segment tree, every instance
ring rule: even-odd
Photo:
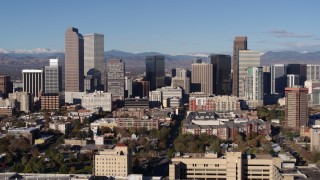
[[[75,167],[71,167],[69,173],[72,174],[76,174],[76,168]]]
[[[59,173],[63,174],[67,174],[68,172],[68,168],[66,164],[63,164],[60,166]]]
[[[32,173],[33,172],[32,169],[33,169],[31,165],[32,164],[27,164],[24,169],[24,173]]]

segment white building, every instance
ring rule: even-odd
[[[81,103],[82,107],[83,107],[89,110],[93,110],[98,108],[102,108],[103,111],[107,111],[111,112],[112,108],[112,97],[111,93],[105,93],[102,91],[96,91],[93,93],[88,93],[83,96],[82,95]]]
[[[40,96],[44,89],[43,86],[43,70],[35,69],[24,69],[26,70],[22,70],[23,91],[26,92],[33,94],[35,99],[38,100]]]
[[[12,102],[16,101],[17,102],[17,106],[16,107],[20,110],[18,111],[22,111],[26,113],[30,113],[33,109],[33,95],[31,93],[23,92],[17,92],[13,93],[10,93],[9,96],[9,101]]]
[[[49,128],[55,130],[59,131],[63,134],[65,134],[69,132],[70,132],[70,131],[72,127],[71,123],[69,122],[52,122],[49,124]]]
[[[313,95],[318,96],[319,96],[318,92],[319,91],[314,89],[318,89],[320,86],[320,79],[316,79],[314,80],[309,80],[305,81],[304,86],[306,88],[308,88],[308,94],[309,106],[318,105],[319,105],[319,102],[317,102],[313,103]],[[316,98],[318,98],[317,96]]]
[[[320,65],[312,64],[308,64],[307,67],[307,75],[306,79],[309,80],[311,80],[320,79]]]
[[[251,67],[247,69],[247,74],[245,77],[245,98],[247,101],[250,108],[255,108],[255,107],[263,105],[263,94],[264,96],[263,87],[263,72],[262,67]]]
[[[116,118],[103,118],[99,119],[94,121],[95,122],[90,123],[90,127],[94,134],[97,134],[99,128],[100,129],[102,127],[107,127],[111,129],[112,129],[117,126],[117,123]]]
[[[59,66],[59,60],[57,59],[50,59],[49,62],[49,66],[45,66],[44,69],[44,89],[45,93],[59,93],[62,89],[62,68],[63,67]]]
[[[245,77],[247,74],[247,69],[250,67],[259,67],[260,65],[260,53],[259,51],[245,50],[239,50],[239,89],[239,97],[241,97],[241,98],[245,97],[245,90],[244,85],[245,81]]]
[[[159,88],[154,91],[150,91],[149,94],[149,100],[151,104],[151,107],[171,107],[170,102],[168,104],[168,100],[169,102],[172,98],[173,102],[172,105],[176,107],[177,106],[177,101],[174,99],[180,99],[178,102],[181,101],[182,97],[182,88],[178,87],[176,88],[169,86],[165,87]]]

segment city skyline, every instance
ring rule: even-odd
[[[311,20],[320,15],[316,8],[319,6],[319,2],[315,1],[302,2],[282,1],[261,2],[247,1],[247,3],[233,1],[231,6],[229,1],[220,2],[214,1],[189,2],[181,1],[164,1],[158,2],[138,1],[122,3],[110,1],[90,4],[82,0],[76,3],[60,1],[50,2],[35,1],[28,2],[19,2],[19,7],[15,1],[2,2],[4,18],[1,32],[7,36],[0,36],[0,48],[9,50],[22,49],[48,48],[55,50],[64,50],[64,30],[71,26],[79,28],[84,34],[96,32],[105,34],[105,51],[115,49],[135,53],[153,51],[170,54],[217,53],[232,54],[232,38],[239,35],[247,36],[250,48],[263,52],[272,51],[294,50],[299,52],[320,50],[319,34],[318,32],[319,26]],[[48,12],[46,6],[56,10],[54,14]],[[99,21],[92,20],[101,18],[105,20]],[[239,15],[240,9],[245,9]],[[17,37],[12,40],[12,36]]]

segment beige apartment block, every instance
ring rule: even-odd
[[[132,157],[131,153],[128,148],[125,144],[117,144],[114,149],[106,149],[102,151],[95,155],[94,170],[96,176],[103,176],[122,177],[127,177],[131,172],[132,161]]]

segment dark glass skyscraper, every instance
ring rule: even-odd
[[[231,93],[231,82],[230,78],[231,74],[231,58],[229,55],[213,54],[209,56],[210,60],[210,62],[213,66],[213,93],[217,95],[230,95]]]
[[[150,83],[150,89],[151,91],[164,86],[165,84],[165,57],[161,55],[156,55],[154,56],[147,56],[146,59],[146,78]]]
[[[271,94],[279,94],[283,96],[284,96],[284,93],[287,82],[286,83],[287,73],[287,65],[283,64],[273,64],[271,67]]]
[[[287,69],[287,74],[292,74],[299,75],[299,85],[303,86],[305,81],[306,81],[307,71],[307,65],[305,64],[288,64]]]

